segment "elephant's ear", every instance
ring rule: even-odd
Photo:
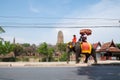
[[[70,40],[67,44],[67,45],[70,44]]]
[[[70,40],[67,44],[68,47],[71,43]]]
[[[71,40],[70,42],[69,40],[69,44],[72,44]]]

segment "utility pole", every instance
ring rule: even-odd
[[[118,25],[120,28],[120,20],[118,21],[119,25]]]

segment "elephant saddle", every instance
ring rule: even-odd
[[[81,45],[81,52],[83,53],[87,53],[91,54],[92,47],[90,43],[88,42],[82,42]]]

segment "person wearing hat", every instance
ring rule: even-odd
[[[80,35],[79,42],[87,42],[87,36],[91,35],[92,34],[92,30],[90,29],[81,29],[80,31]]]
[[[84,34],[81,34],[80,39],[79,37],[79,42],[87,42],[87,36],[84,32]]]

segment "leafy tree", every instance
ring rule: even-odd
[[[36,45],[35,44],[31,45],[29,43],[26,43],[22,44],[23,49],[25,54],[24,55],[32,56],[35,55],[36,51]]]
[[[38,52],[39,53],[45,56],[47,62],[49,59],[52,55],[54,51],[54,49],[53,48],[49,48],[47,44],[48,43],[43,42],[45,43],[43,43],[39,46],[37,50]]]
[[[3,48],[4,48],[3,45],[2,41],[0,41],[0,54],[3,54],[4,53]]]
[[[47,46],[47,42],[46,44],[45,42],[41,44],[38,48],[38,52],[46,56],[48,55],[48,53],[47,49],[48,51]]]
[[[14,47],[15,46],[8,41],[6,41],[4,42],[0,41],[0,54],[5,54],[3,55],[10,53],[12,50],[13,52]]]
[[[66,61],[67,59],[67,53],[63,53],[60,58],[60,61]]]
[[[48,53],[49,61],[51,61],[53,57],[53,52],[55,51],[54,48],[50,47],[49,49],[48,47]]]
[[[58,51],[62,52],[61,53],[66,51],[66,46],[68,46],[64,43],[61,43],[57,44],[57,47]]]
[[[24,52],[23,47],[19,44],[14,44],[14,50],[13,50],[15,57],[20,55]]]
[[[63,43],[58,43],[56,46],[57,50],[56,48],[57,52],[59,52],[60,53],[58,57],[58,61],[61,60],[59,61],[63,61],[63,57],[65,59],[64,55],[65,56],[64,52],[65,54],[66,50],[67,44]]]
[[[21,45],[24,47],[30,47],[30,44],[29,43],[25,43]]]
[[[5,31],[0,25],[0,33],[4,33]]]
[[[116,44],[119,49],[120,49],[120,43],[118,44]]]
[[[24,49],[25,53],[29,56],[31,56],[35,55],[36,49],[32,46],[28,46],[30,47],[24,47]]]

